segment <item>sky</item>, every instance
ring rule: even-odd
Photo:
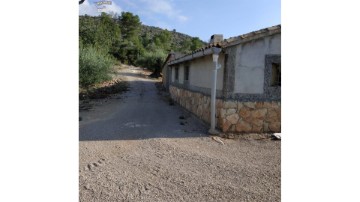
[[[165,29],[171,30],[176,29],[176,31],[195,37],[198,37],[204,41],[208,41],[213,34],[223,34],[224,39],[254,31],[271,26],[281,24],[281,0],[85,0],[84,4],[79,5],[79,15],[87,14],[92,16],[99,15],[95,2],[104,1],[111,1],[111,5],[105,5],[105,12],[111,12],[121,14],[121,12],[130,12],[139,16],[142,24],[159,27]]]

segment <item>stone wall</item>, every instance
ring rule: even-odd
[[[217,125],[222,131],[227,132],[254,132],[258,133],[267,132],[281,132],[281,102],[251,102],[229,101],[224,101],[220,109],[218,109]]]
[[[259,133],[264,132],[281,132],[281,102],[245,102],[234,100],[223,101],[222,99],[216,99],[216,119],[217,128],[221,129],[224,132],[231,132],[244,133],[255,132]],[[169,89],[171,96],[171,98],[183,107],[194,114],[207,123],[210,123],[210,97],[201,93],[191,91],[179,88],[171,85]]]
[[[170,85],[169,90],[172,99],[183,107],[197,116],[204,121],[208,123],[210,123],[210,97],[200,93],[193,92],[186,90]]]

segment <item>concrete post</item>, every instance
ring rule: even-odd
[[[211,96],[211,126],[209,131],[208,132],[213,135],[216,135],[220,132],[215,129],[216,124],[215,122],[216,116],[215,118],[216,106],[216,88],[217,74],[217,70],[222,67],[218,64],[218,59],[221,48],[212,47],[213,54],[213,58],[214,66],[212,79]]]

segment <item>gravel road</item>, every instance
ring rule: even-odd
[[[79,112],[82,118],[80,122],[79,149],[80,160],[79,173],[79,194],[80,200],[85,202],[94,201],[280,201],[281,159],[281,141],[273,141],[265,136],[257,135],[235,139],[221,139],[225,144],[220,144],[207,135],[208,127],[199,120],[176,105],[172,107],[159,93],[155,86],[156,80],[144,78],[145,72],[138,68],[131,67],[122,70],[118,75],[129,81],[130,87],[129,91],[105,102],[97,104],[91,111]]]

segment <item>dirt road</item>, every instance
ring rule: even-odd
[[[142,69],[130,68],[122,71],[120,75],[126,77],[130,85],[130,91],[95,107],[92,111],[79,113],[82,118],[80,124],[80,154],[79,181],[80,201],[209,201],[280,201],[280,141],[273,141],[267,138],[263,139],[245,138],[234,140],[222,139],[224,146],[211,139],[207,134],[208,127],[178,106],[173,106],[160,96],[155,86],[155,80],[144,78]]]

